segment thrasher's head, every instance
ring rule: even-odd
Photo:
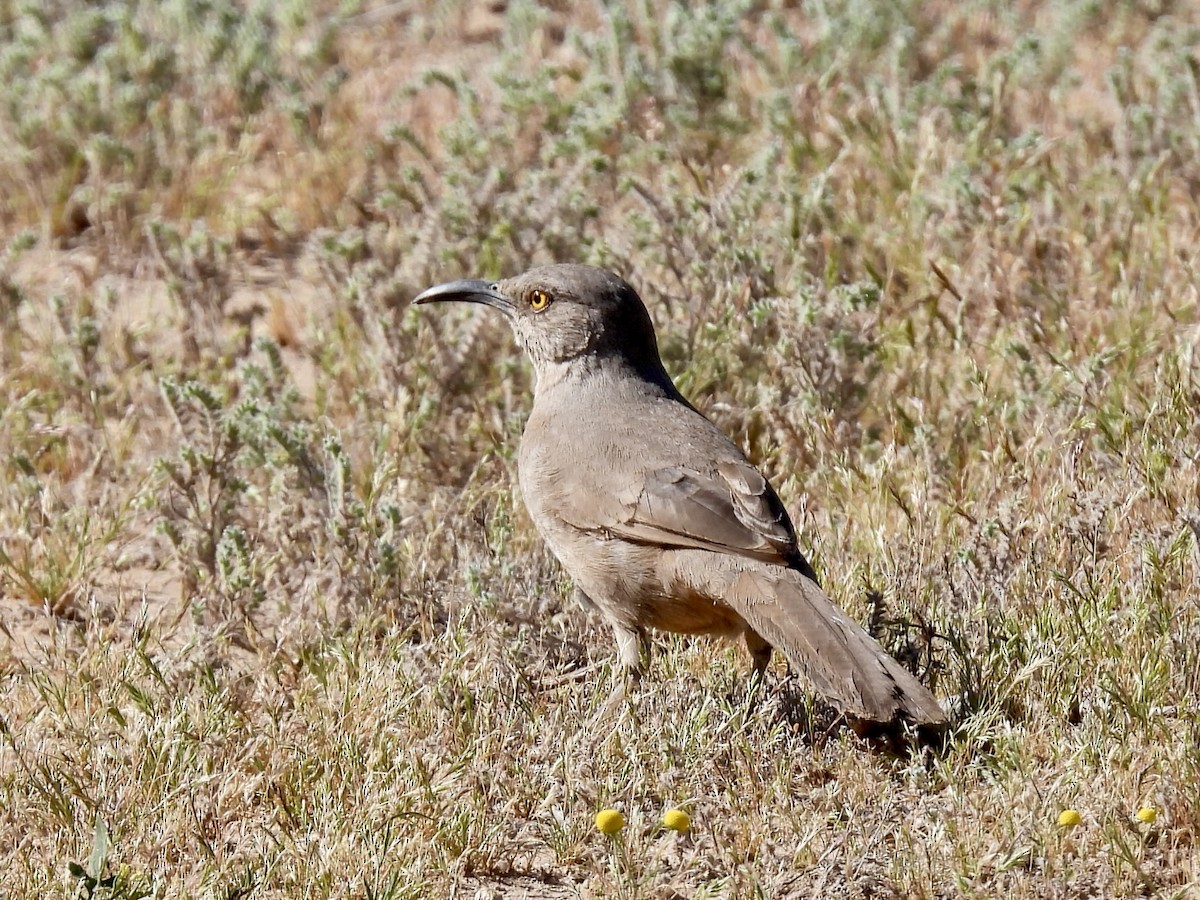
[[[415,298],[414,304],[457,301],[483,304],[503,312],[510,323],[517,339],[527,352],[539,377],[550,368],[584,359],[615,359],[647,374],[662,372],[653,326],[647,310],[634,289],[621,278],[602,269],[576,264],[559,264],[532,269],[520,275],[499,281],[460,280],[432,287]]]

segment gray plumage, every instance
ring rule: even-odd
[[[772,487],[731,441],[679,394],[661,363],[651,320],[640,298],[626,282],[607,271],[580,265],[555,265],[498,282],[456,281],[424,291],[414,302],[461,301],[483,303],[504,313],[532,362],[536,378],[534,404],[521,441],[518,473],[524,500],[537,529],[572,578],[581,601],[598,611],[613,629],[623,664],[631,674],[640,671],[647,628],[690,634],[743,635],[760,676],[775,646],[831,702],[850,716],[868,723],[940,726],[946,721],[941,707],[926,688],[824,594],[799,548],[790,518]]]

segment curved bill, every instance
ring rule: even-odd
[[[412,301],[414,305],[442,302],[467,302],[487,305],[509,314],[513,311],[513,303],[498,290],[494,283],[472,279],[465,279],[450,282],[432,287],[422,292]]]

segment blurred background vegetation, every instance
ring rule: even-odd
[[[1200,315],[1200,9],[1186,2],[1027,2],[431,3],[60,2],[0,2],[0,854],[10,896],[439,896],[465,890],[545,896],[1187,896],[1200,881],[1195,849],[1200,828],[1200,558]],[[666,637],[630,720],[596,734],[587,723],[607,691],[608,670],[560,684],[563,675],[609,655],[608,637],[580,610],[521,509],[512,460],[530,398],[530,376],[502,325],[473,310],[434,318],[407,308],[419,289],[450,277],[500,277],[549,261],[586,261],[622,273],[652,308],[667,366],[682,390],[762,464],[795,516],[803,544],[832,593],[946,698],[959,729],[948,753],[907,762],[870,756],[819,710],[736,723],[741,653]],[[588,830],[594,809],[618,803],[633,824],[624,851]],[[687,843],[651,829],[665,805],[691,809],[697,836]],[[1081,809],[1084,823],[1067,834],[1054,823],[1064,805]],[[1143,805],[1160,811],[1151,825],[1130,818]]]

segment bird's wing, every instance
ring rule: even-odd
[[[634,541],[672,546],[714,550],[773,562],[792,563],[799,557],[794,530],[784,507],[766,479],[749,462],[723,461],[707,472],[683,466],[671,466],[648,471],[635,497],[632,489],[622,498],[621,511],[604,529],[610,533]]]

